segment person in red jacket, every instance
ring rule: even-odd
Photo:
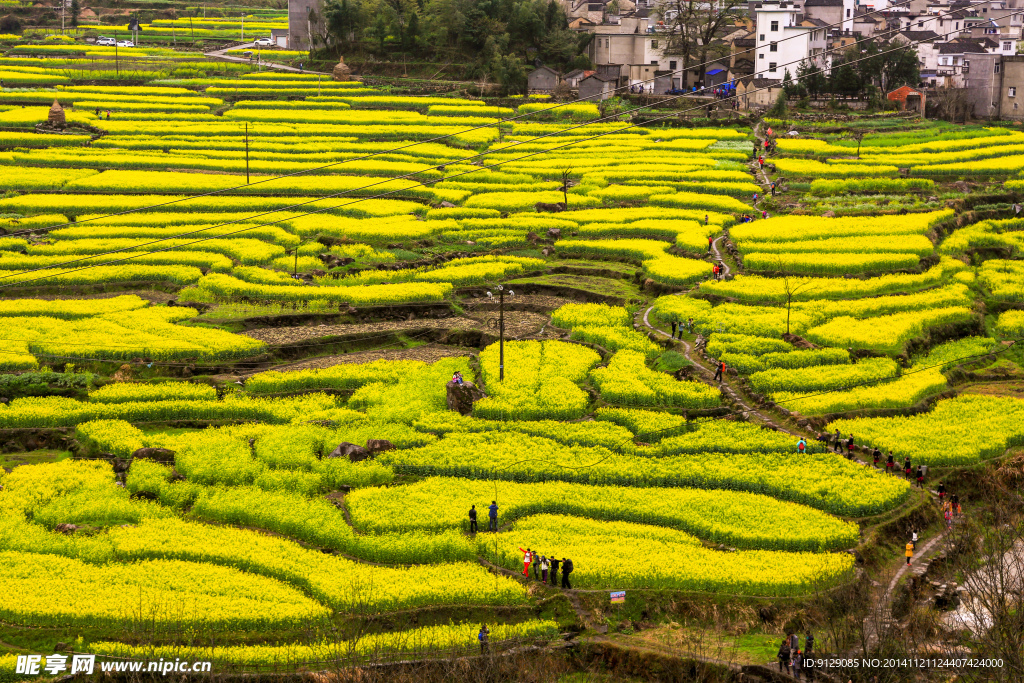
[[[520,551],[524,553],[523,564],[524,562],[523,575],[529,577],[529,568],[533,558],[532,550],[519,548]]]
[[[723,380],[723,375],[726,368],[726,365],[724,361],[719,361],[714,378],[720,382]]]

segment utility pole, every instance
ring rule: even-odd
[[[505,291],[503,285],[497,285],[498,292],[499,304],[499,317],[498,321],[499,339],[499,381],[503,381],[504,377],[504,301]],[[514,296],[514,292],[508,289],[508,295],[510,298]],[[488,290],[487,296],[493,299],[493,294]],[[489,320],[493,321],[493,318]]]
[[[248,132],[248,124],[246,121],[245,136],[246,165],[247,184],[250,184],[249,167],[249,155]]]
[[[504,351],[503,347],[504,341],[504,294],[503,285],[498,285],[499,295],[499,382],[503,382],[504,376]]]
[[[241,21],[240,38],[241,41],[244,42],[244,12],[241,17]]]
[[[113,35],[115,42],[115,64],[116,74],[119,78],[119,64],[117,44],[118,40],[117,39],[116,31],[115,30]]]

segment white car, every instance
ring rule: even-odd
[[[255,46],[264,48],[268,47],[272,47],[275,45],[274,41],[270,38],[261,38],[254,41]]]
[[[99,36],[96,41],[96,45],[101,46],[115,46],[116,42],[113,38],[103,36]]]
[[[128,48],[135,47],[135,45],[132,41],[126,40],[124,41],[117,41],[116,44],[117,47],[123,47]]]

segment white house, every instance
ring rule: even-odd
[[[827,30],[816,22],[803,20],[798,7],[783,0],[779,2],[766,2],[755,6],[755,54],[754,74],[757,79],[783,79],[787,70],[794,78],[801,62],[810,60],[821,68],[829,68],[821,54],[824,50]]]

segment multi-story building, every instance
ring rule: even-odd
[[[822,69],[829,68],[831,61],[825,52],[828,29],[822,26],[822,19],[816,22],[804,19],[799,6],[785,0],[777,2],[765,2],[755,6],[755,51],[754,76],[758,79],[783,79],[787,71],[794,77],[801,62],[807,61]]]

